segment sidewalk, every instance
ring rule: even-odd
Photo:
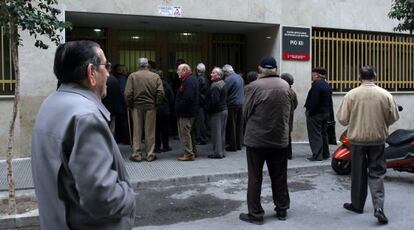
[[[131,152],[130,146],[121,145],[120,149],[125,160],[127,170],[129,174],[131,182],[135,190],[139,191],[141,187],[150,187],[192,184],[196,184],[219,181],[225,179],[247,178],[247,164],[245,154],[245,148],[237,152],[227,152],[225,159],[210,159],[206,156],[211,153],[211,145],[206,145],[198,146],[198,157],[195,161],[187,162],[181,162],[176,160],[182,151],[178,140],[172,140],[171,145],[174,150],[166,153],[157,154],[158,160],[151,162],[132,162],[128,159]],[[13,161],[14,176],[16,188],[16,196],[22,199],[31,200],[35,201],[31,169],[30,158],[21,158]],[[306,158],[310,156],[310,149],[308,143],[295,143],[293,146],[293,159],[288,161],[288,173],[299,173],[314,167],[330,168],[330,160],[318,162],[310,162]],[[38,216],[38,209],[29,212],[12,216],[0,216],[0,229],[18,228],[21,229],[39,229]],[[0,200],[7,200],[7,169],[6,160],[0,161]],[[337,146],[330,146],[332,153]],[[265,165],[265,175],[268,173]]]
[[[195,161],[189,162],[181,162],[176,160],[182,151],[178,140],[172,140],[171,143],[173,150],[169,152],[157,154],[158,160],[151,162],[132,162],[128,159],[131,151],[130,146],[120,145],[120,149],[126,162],[126,167],[130,177],[130,180],[136,190],[139,186],[160,186],[177,185],[193,183],[203,183],[225,179],[229,179],[243,177],[247,176],[247,165],[245,155],[245,148],[237,152],[227,152],[225,159],[210,159],[206,156],[211,153],[211,144],[197,146],[198,150],[198,157]],[[310,149],[308,143],[295,143],[293,146],[293,159],[288,161],[288,166],[289,170],[301,168],[314,167],[329,167],[330,160],[318,162],[309,162],[306,158],[310,156]],[[31,172],[30,158],[23,158],[13,160],[15,185],[17,190],[33,189],[33,184]],[[2,160],[0,163],[0,192],[7,192],[7,168],[6,161]],[[336,147],[330,146],[332,152]]]

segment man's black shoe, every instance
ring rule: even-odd
[[[352,204],[353,203],[345,203],[344,202],[343,207],[348,210],[356,213],[361,214],[363,213],[363,210],[356,209]]]
[[[318,159],[317,159],[313,157],[309,157],[308,159],[307,157],[307,160],[312,161],[323,161]]]
[[[235,148],[227,147],[224,149],[228,152],[236,152],[237,150]]]
[[[388,220],[383,211],[382,208],[376,208],[374,214],[374,215],[378,220],[379,223],[384,225],[388,223]]]
[[[215,159],[221,159],[226,157],[224,155],[222,156],[214,154],[210,154],[209,156],[208,154],[208,158]]]
[[[246,222],[253,223],[251,224],[263,225],[264,222],[263,217],[255,217],[248,213],[242,213],[239,215],[239,219]]]
[[[287,211],[285,210],[280,210],[276,212],[276,216],[278,219],[283,221],[287,219]]]
[[[161,152],[167,152],[172,150],[172,148],[170,147],[165,148],[161,149]]]

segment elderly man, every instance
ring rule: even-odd
[[[263,224],[264,211],[260,201],[263,176],[263,167],[266,162],[271,182],[273,198],[277,218],[281,220],[285,220],[287,216],[287,210],[290,205],[290,201],[287,182],[287,147],[289,143],[289,118],[291,107],[292,96],[290,90],[289,84],[277,75],[277,66],[274,57],[264,57],[258,68],[261,74],[259,78],[246,86],[246,99],[243,110],[244,110],[243,116],[246,122],[246,130],[244,140],[246,148],[248,171],[248,182],[247,197],[248,213],[241,213],[239,217],[242,221],[257,224]]]
[[[212,138],[213,154],[208,155],[208,158],[221,159],[225,157],[225,131],[228,111],[227,110],[227,91],[225,82],[222,80],[223,76],[223,73],[220,67],[215,67],[210,74],[212,82],[209,92],[206,99],[206,106],[207,110],[210,114],[210,125],[212,133]]]
[[[228,113],[228,118],[226,128],[226,143],[229,145],[226,147],[226,151],[233,151],[241,150],[242,146],[243,130],[243,126],[242,111],[244,100],[244,82],[241,76],[234,72],[232,65],[225,64],[222,69],[225,77],[224,81],[225,81],[228,91],[227,99]]]
[[[375,84],[376,73],[373,67],[369,66],[361,67],[359,79],[362,82],[360,86],[348,92],[344,97],[342,102],[337,111],[337,119],[343,125],[348,127],[348,136],[352,146],[351,150],[352,154],[352,168],[351,203],[346,203],[342,206],[348,210],[358,213],[363,213],[365,203],[367,195],[367,183],[368,183],[371,193],[374,210],[374,215],[380,224],[387,224],[388,220],[383,211],[384,205],[384,186],[383,179],[386,172],[386,164],[384,155],[385,141],[388,135],[388,130],[389,126],[399,119],[397,107],[390,93]]]
[[[187,64],[180,64],[177,69],[177,74],[181,80],[181,84],[177,91],[175,103],[175,112],[177,117],[177,121],[178,133],[184,153],[176,159],[182,161],[194,161],[196,156],[195,141],[194,124],[195,118],[199,111],[199,86],[197,78],[192,75],[191,67]]]
[[[128,78],[125,90],[125,95],[129,109],[132,109],[133,127],[133,152],[130,158],[131,161],[139,162],[143,160],[141,145],[142,132],[145,130],[145,144],[146,160],[150,162],[156,160],[156,156],[154,151],[155,145],[155,135],[156,123],[157,105],[163,100],[164,92],[162,81],[158,74],[150,71],[147,58],[140,58],[138,63],[140,67],[138,71],[131,74]]]
[[[204,64],[200,62],[197,66],[197,77],[199,84],[200,91],[199,92],[200,96],[199,101],[200,108],[199,106],[199,113],[196,119],[195,129],[196,131],[196,143],[201,145],[206,144],[208,143],[210,136],[210,128],[208,122],[208,115],[206,109],[205,109],[207,93],[210,87],[210,80],[206,74],[206,69]]]
[[[66,229],[131,229],[134,221],[135,205],[134,193],[129,183],[123,160],[117,144],[112,135],[108,125],[110,114],[101,102],[101,98],[106,96],[106,81],[109,75],[110,64],[98,44],[91,41],[72,41],[59,46],[56,51],[54,63],[54,72],[61,85],[58,90],[50,95],[42,104],[38,113],[32,135],[32,171],[39,211],[39,216],[41,228],[47,230]]]
[[[332,89],[326,81],[326,69],[319,67],[312,70],[312,86],[308,93],[305,104],[306,112],[306,119],[309,143],[313,155],[307,159],[310,161],[321,161],[330,157],[327,129],[327,126],[333,106],[332,99]]]

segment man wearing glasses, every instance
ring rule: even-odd
[[[106,94],[106,82],[109,75],[108,70],[111,64],[107,61],[104,53],[97,43],[89,41],[72,41],[59,46],[56,51],[54,63],[54,72],[61,86],[44,101],[39,109],[32,135],[32,164],[33,178],[38,204],[41,229],[132,229],[135,211],[135,194],[130,185],[122,156],[107,124],[110,118],[109,112],[100,101]]]

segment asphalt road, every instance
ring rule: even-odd
[[[238,219],[239,213],[247,211],[246,200],[247,179],[225,180],[212,183],[169,187],[162,187],[138,188],[136,221],[137,229],[253,229],[365,229],[393,229],[404,230],[413,229],[414,217],[414,174],[396,172],[389,170],[386,177],[385,212],[389,220],[389,224],[384,226],[379,225],[374,217],[371,199],[369,193],[363,214],[354,214],[342,208],[342,204],[350,200],[350,176],[339,176],[329,169],[320,169],[316,168],[305,171],[300,170],[289,174],[289,187],[291,202],[291,207],[288,211],[288,219],[284,221],[277,220],[274,215],[270,186],[268,178],[264,182],[262,192],[262,204],[265,211],[265,225],[259,226],[243,222]]]

